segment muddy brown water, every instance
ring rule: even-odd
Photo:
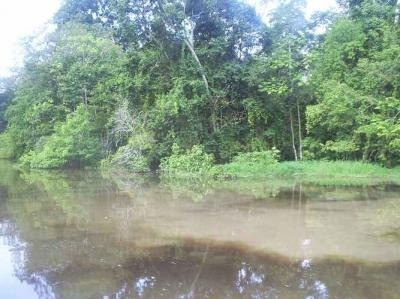
[[[345,187],[289,179],[218,182],[161,180],[154,177],[131,176],[125,173],[104,173],[93,171],[29,172],[17,170],[9,162],[0,162],[0,298],[308,298],[400,298],[400,187],[392,183],[351,184]]]

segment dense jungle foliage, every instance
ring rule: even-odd
[[[271,14],[268,22],[262,21],[253,7],[240,0],[66,0],[53,19],[57,29],[43,37],[34,39],[27,49],[24,67],[13,79],[1,80],[0,86],[0,157],[14,159],[29,167],[46,168],[93,165],[126,167],[139,173],[155,169],[191,168],[245,160],[250,164],[257,159],[276,160],[278,156],[282,160],[360,160],[379,163],[391,167],[400,164],[400,47],[399,4],[393,0],[339,0],[343,12],[319,14],[308,20],[304,14],[304,0],[283,1]]]

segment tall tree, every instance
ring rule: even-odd
[[[316,62],[313,75],[313,80],[318,100],[318,105],[308,107],[307,117],[308,129],[312,138],[314,151],[318,157],[363,159],[373,161],[378,161],[390,166],[399,163],[398,130],[400,105],[398,107],[399,91],[398,79],[399,61],[399,34],[398,29],[394,22],[394,1],[367,1],[349,5],[351,15],[339,19],[328,34],[322,47],[316,54]]]
[[[47,137],[53,133],[57,123],[64,121],[69,114],[74,112],[79,105],[84,104],[95,116],[97,134],[105,134],[107,122],[120,98],[125,97],[126,84],[125,55],[120,47],[113,43],[104,32],[91,32],[87,27],[74,24],[67,24],[48,38],[53,41],[29,58],[17,87],[14,100],[7,110],[6,116],[8,123],[7,133],[14,141],[16,145],[15,155],[17,158],[35,148],[41,146]]]
[[[296,160],[303,159],[303,126],[304,104],[308,99],[306,83],[307,71],[307,49],[309,37],[308,25],[303,12],[304,2],[295,0],[280,5],[274,12],[271,18],[271,36],[272,44],[267,53],[263,52],[256,58],[253,66],[250,70],[250,79],[253,86],[259,90],[265,96],[259,95],[260,99],[265,98],[264,103],[256,103],[260,100],[252,98],[248,101],[249,109],[254,109],[256,104],[260,110],[257,117],[263,119],[267,124],[267,133],[285,138],[278,143],[275,136],[273,144],[282,149],[284,157],[292,157]],[[290,145],[292,154],[289,155],[288,145]],[[254,115],[254,111],[249,111],[250,115]],[[273,125],[277,126],[273,130]]]

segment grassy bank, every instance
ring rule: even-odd
[[[256,166],[254,167],[249,164],[231,163],[226,165],[216,166],[219,178],[249,179],[254,178],[295,179],[303,182],[307,182],[319,185],[332,186],[364,186],[386,182],[400,183],[400,168],[388,169],[378,165],[370,164],[357,161],[308,161],[296,162],[280,162],[263,168]]]
[[[306,161],[296,162],[292,162],[280,162],[269,165],[257,165],[250,163],[240,163],[234,162],[224,165],[215,166],[216,170],[216,173],[223,177],[241,178],[256,177],[291,177],[295,176],[304,177],[314,177],[319,178],[323,177],[340,178],[396,178],[400,179],[400,168],[391,169],[385,168],[381,166],[357,161]]]
[[[278,162],[278,156],[276,152],[272,151],[254,152],[241,154],[234,158],[232,162],[221,165],[215,165],[212,156],[206,153],[200,148],[197,147],[192,150],[184,153],[175,152],[172,156],[164,160],[161,166],[161,172],[165,175],[177,178],[204,177],[223,179],[267,178],[298,178],[305,181],[321,182],[344,185],[360,182],[372,182],[389,181],[400,182],[400,168],[389,169],[376,164],[365,163],[358,161],[320,161]]]

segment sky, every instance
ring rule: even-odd
[[[12,67],[19,64],[23,53],[21,45],[21,40],[25,37],[33,34],[44,28],[61,4],[62,0],[0,0],[0,77],[9,75]],[[330,10],[335,8],[335,0],[308,0],[306,14],[309,16],[316,11]],[[266,15],[273,6],[272,4],[264,5],[272,0],[245,0],[251,4],[257,6],[257,10],[260,15]]]
[[[306,0],[307,4],[306,9],[306,16],[309,17],[314,13],[318,11],[337,10],[338,6],[335,0]],[[257,7],[257,12],[263,17],[267,15],[269,11],[275,7],[279,0],[244,0],[247,2]]]
[[[0,0],[0,76],[5,76],[9,73],[9,69],[21,60],[22,50],[21,52],[20,40],[26,36],[31,35],[41,29],[52,16],[57,10],[61,4],[61,0]]]

